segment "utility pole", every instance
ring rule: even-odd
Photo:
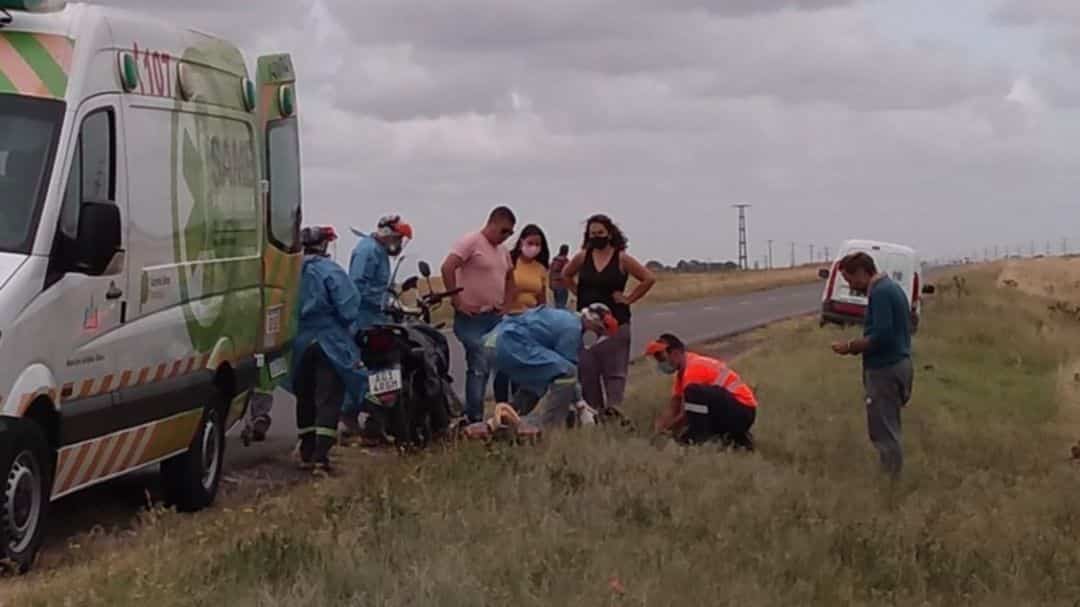
[[[767,269],[773,269],[773,243],[774,241],[770,239],[766,242],[768,242],[768,262]]]
[[[1062,241],[1062,254],[1063,256],[1068,255],[1068,238],[1063,238]]]
[[[742,270],[749,270],[749,264],[747,250],[748,246],[747,237],[747,231],[745,209],[752,205],[746,204],[737,204],[732,206],[738,210],[738,230],[739,238],[738,251],[739,265]]]
[[[816,261],[816,260],[814,256],[814,245],[810,243],[809,248],[809,261],[812,263]]]
[[[1051,241],[1047,239],[1046,246],[1046,255],[1049,256],[1051,255]]]
[[[824,250],[824,261],[828,262],[829,261],[831,260],[830,251],[829,247],[826,246]]]
[[[793,269],[796,265],[796,250],[795,252],[796,245],[795,241],[790,243],[791,251],[791,259],[790,264]]]
[[[994,258],[997,259],[999,258],[999,246],[995,245],[994,248]]]
[[[1035,252],[1035,242],[1033,239],[1030,243],[1030,251],[1031,257],[1034,257],[1036,253]]]

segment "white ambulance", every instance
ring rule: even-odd
[[[0,555],[26,571],[40,545],[51,500],[159,462],[167,499],[184,511],[206,507],[214,499],[222,472],[226,430],[241,417],[252,389],[282,374],[294,326],[300,264],[299,232],[301,209],[298,131],[293,67],[288,54],[260,58],[252,81],[241,52],[226,41],[127,11],[54,0],[0,0]]]

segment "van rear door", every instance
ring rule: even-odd
[[[841,256],[860,251],[868,253],[874,260],[879,272],[885,273],[902,286],[908,298],[909,304],[912,300],[912,293],[916,269],[914,257],[903,252],[878,249],[869,250],[858,248],[854,248],[844,251]],[[834,267],[836,277],[831,299],[836,302],[863,306],[867,305],[867,295],[862,293],[855,293],[839,271]]]
[[[289,352],[297,327],[299,284],[302,256],[299,236],[302,217],[302,204],[299,131],[296,97],[296,76],[290,54],[277,54],[260,57],[257,63],[258,122],[260,127],[263,171],[267,186],[264,192],[264,213],[265,221],[262,268],[263,303],[258,351],[265,363],[260,373],[259,391],[270,392],[289,369]]]
[[[865,306],[867,303],[867,298],[865,294],[857,293],[852,290],[850,285],[839,270],[838,262],[833,264],[830,280],[832,283],[830,300],[837,303],[858,306]],[[851,248],[842,250],[836,260],[843,259],[846,255],[863,250],[858,248]],[[875,251],[865,251],[876,258]]]

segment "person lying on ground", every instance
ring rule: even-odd
[[[656,432],[675,434],[683,443],[698,444],[715,440],[753,451],[753,439],[750,431],[755,420],[758,403],[753,392],[730,367],[720,360],[689,352],[683,342],[674,334],[663,334],[647,346],[645,355],[652,358],[662,373],[674,376],[672,394],[669,404],[656,419],[655,426]]]

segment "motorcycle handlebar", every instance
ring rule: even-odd
[[[423,300],[430,302],[437,302],[449,297],[456,295],[463,292],[463,288],[459,287],[452,290],[439,293],[431,293],[423,296]]]

